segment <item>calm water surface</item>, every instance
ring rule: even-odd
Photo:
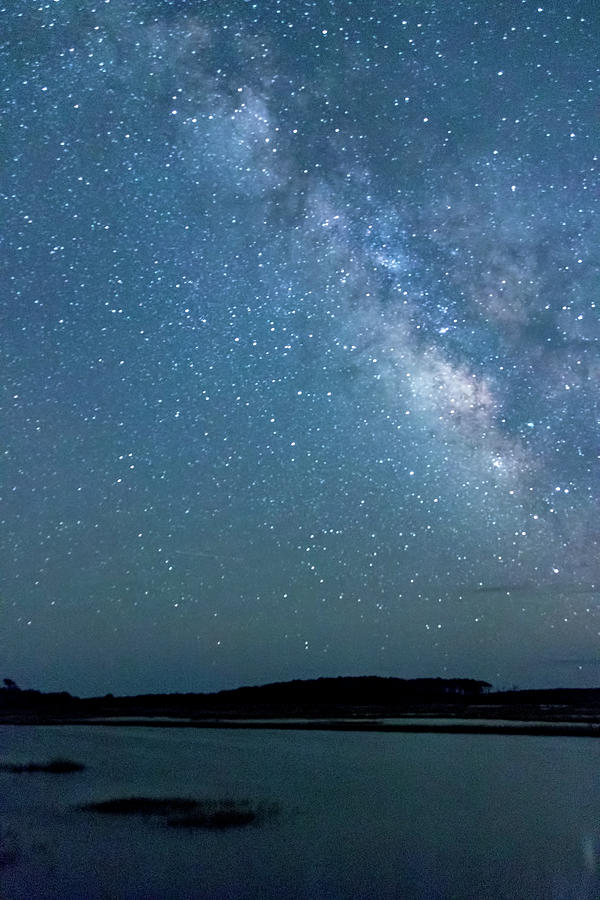
[[[31,727],[0,726],[1,761],[22,762],[65,756],[86,763],[85,772],[69,775],[0,773],[0,896],[3,900],[71,898],[265,898],[423,898],[492,898],[579,898],[598,900],[600,889],[600,741],[582,738],[476,735],[251,731],[95,726]],[[133,794],[246,799],[279,803],[279,814],[260,825],[217,832],[170,830],[155,821],[93,815],[76,809],[82,803]]]

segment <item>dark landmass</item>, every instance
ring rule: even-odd
[[[493,691],[489,682],[473,679],[420,678],[411,680],[390,677],[367,676],[298,680],[210,693],[188,693],[152,694],[118,697],[108,694],[102,697],[80,698],[66,692],[50,693],[20,689],[8,678],[0,692],[0,722],[19,724],[97,723],[122,724],[126,719],[148,724],[171,724],[227,727],[258,726],[261,721],[282,719],[309,720],[293,727],[362,727],[411,730],[430,730],[432,725],[392,725],[379,720],[408,718],[473,720],[473,727],[480,720],[507,720],[517,723],[586,723],[595,733],[600,723],[600,688]],[[443,728],[456,731],[463,727],[449,722]],[[291,727],[292,723],[279,722],[277,727]]]
[[[470,679],[453,679],[429,678],[409,680],[374,676],[297,680],[209,693],[188,693],[152,694],[118,697],[108,694],[102,697],[80,698],[66,692],[44,693],[34,690],[22,690],[15,686],[0,689],[0,719],[5,720],[13,715],[49,718],[78,717],[166,716],[179,718],[252,717],[323,717],[357,715],[363,716],[401,713],[415,705],[462,705],[485,696],[491,687],[487,682]]]

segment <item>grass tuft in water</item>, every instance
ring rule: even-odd
[[[131,796],[86,804],[79,808],[85,811],[105,814],[156,817],[165,817],[167,826],[172,828],[187,829],[209,828],[218,829],[243,826],[261,821],[279,811],[277,806],[263,803],[253,804],[247,800],[224,799],[220,800],[204,799],[199,800],[179,797],[156,798],[140,796]]]
[[[175,813],[192,812],[197,807],[197,802],[190,798],[173,797],[169,798],[155,798],[140,796],[132,796],[123,798],[116,798],[84,805],[80,808],[86,811],[117,815],[171,815]]]
[[[198,812],[184,816],[167,819],[167,826],[174,828],[196,829],[201,828],[212,828],[217,829],[243,826],[256,821],[257,815],[255,811],[240,809],[222,809],[214,811]]]
[[[8,763],[0,765],[0,771],[4,771],[17,774],[28,773],[40,773],[61,774],[78,772],[85,769],[84,764],[67,759],[57,758],[45,763],[39,762],[31,762],[22,764]]]

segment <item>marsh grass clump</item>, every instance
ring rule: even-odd
[[[238,827],[256,822],[259,815],[259,807],[253,808],[249,801],[236,801],[229,799],[223,800],[202,800],[198,802],[195,810],[187,815],[167,819],[167,826],[174,828],[216,828]]]
[[[206,799],[197,800],[190,798],[173,797],[169,798],[155,798],[140,796],[123,797],[87,804],[81,807],[84,811],[115,815],[125,815],[164,818],[168,827],[179,829],[221,829],[244,826],[262,821],[268,815],[273,815],[277,810],[276,806],[263,803],[253,804],[247,800],[236,801],[231,799],[216,800]]]
[[[85,769],[85,765],[72,760],[60,758],[55,758],[46,763],[36,762],[31,762],[22,764],[8,763],[0,765],[0,770],[16,774],[29,773],[36,773],[65,774],[78,772]]]
[[[84,805],[82,810],[115,815],[167,816],[178,813],[191,812],[196,809],[197,803],[194,799],[177,797],[167,798],[153,798],[141,796],[133,796],[124,798],[117,798]]]
[[[222,809],[208,812],[198,812],[179,817],[169,818],[166,823],[169,827],[190,829],[203,828],[212,828],[216,829],[243,826],[256,821],[257,817],[256,813],[251,810]]]

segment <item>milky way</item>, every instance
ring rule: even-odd
[[[0,571],[0,636],[6,674],[25,686],[85,693],[213,689],[251,683],[335,674],[446,675],[484,678],[497,685],[597,684],[600,655],[598,490],[599,486],[600,248],[597,102],[600,19],[594,2],[294,2],[56,1],[38,5],[13,1],[0,9],[3,155],[0,177],[2,273],[2,565]]]

